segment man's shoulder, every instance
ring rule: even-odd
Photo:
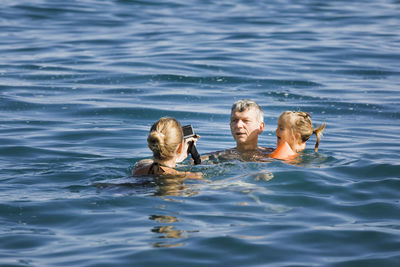
[[[205,153],[201,156],[203,157],[204,156],[210,157],[208,156],[214,156],[223,155],[228,153],[232,153],[238,150],[235,149],[237,148],[232,148],[228,149],[216,151]]]
[[[235,154],[237,157],[238,153],[236,148],[231,148],[229,149],[221,150],[213,152],[206,153],[201,156],[201,160],[203,161],[207,161],[216,163],[222,161],[231,160],[235,158]]]
[[[234,160],[249,161],[263,161],[263,159],[268,158],[269,154],[273,152],[275,148],[265,147],[259,147],[255,150],[252,150],[239,152],[236,147],[232,148],[208,153],[201,156],[202,161],[209,161],[210,163],[214,162],[215,163]]]
[[[274,148],[268,147],[261,147],[257,148],[260,149],[258,150],[264,153],[268,153],[268,154],[273,152],[274,150]]]

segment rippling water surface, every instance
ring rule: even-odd
[[[177,0],[169,1],[101,0],[58,1],[42,0],[18,1],[4,0],[0,12],[0,241],[0,266],[214,266],[400,266],[400,163],[400,106],[400,4],[399,0],[357,1],[286,0],[262,1],[227,0],[215,1]],[[263,163],[231,161],[190,167],[187,161],[182,168],[192,168],[203,173],[206,181],[187,182],[183,185],[165,185],[149,180],[130,177],[130,171],[138,160],[152,157],[145,141],[152,123],[162,116],[174,116],[184,124],[192,124],[201,136],[197,146],[201,153],[234,147],[228,124],[232,102],[244,98],[253,98],[264,108],[266,127],[259,144],[269,147],[275,146],[274,132],[279,114],[285,110],[303,110],[311,113],[315,125],[326,121],[327,127],[317,155],[312,149],[315,138],[311,139],[300,163],[292,165],[278,161]]]

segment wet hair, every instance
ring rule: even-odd
[[[317,138],[316,143],[314,148],[315,152],[317,152],[319,144],[320,139],[322,135],[322,131],[324,130],[326,124],[324,123],[318,127],[317,128],[313,128],[313,127],[310,114],[306,112],[296,111],[285,111],[279,116],[281,117],[288,116],[290,122],[291,122],[292,126],[292,130],[296,133],[300,133],[302,142],[306,142],[313,135],[311,134],[315,134]]]
[[[169,117],[161,117],[157,122],[152,125],[148,138],[147,137],[148,146],[153,153],[153,157],[156,159],[163,160],[169,159],[173,157],[179,145],[183,140],[183,133],[181,125],[176,119]]]
[[[260,105],[255,102],[255,101],[247,99],[243,99],[236,102],[232,105],[231,111],[231,115],[235,112],[243,112],[252,108],[253,108],[256,110],[257,114],[257,119],[259,122],[263,122],[264,120],[264,114],[262,109]]]

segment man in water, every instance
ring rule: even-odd
[[[231,133],[236,143],[236,147],[228,150],[220,151],[203,156],[201,160],[222,160],[237,159],[247,161],[257,161],[267,157],[268,154],[274,150],[272,149],[258,146],[258,137],[263,131],[265,126],[264,121],[264,115],[261,107],[253,100],[239,100],[233,104],[231,110],[230,125]]]

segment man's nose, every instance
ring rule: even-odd
[[[242,120],[238,120],[237,125],[238,128],[242,128],[244,124]]]

